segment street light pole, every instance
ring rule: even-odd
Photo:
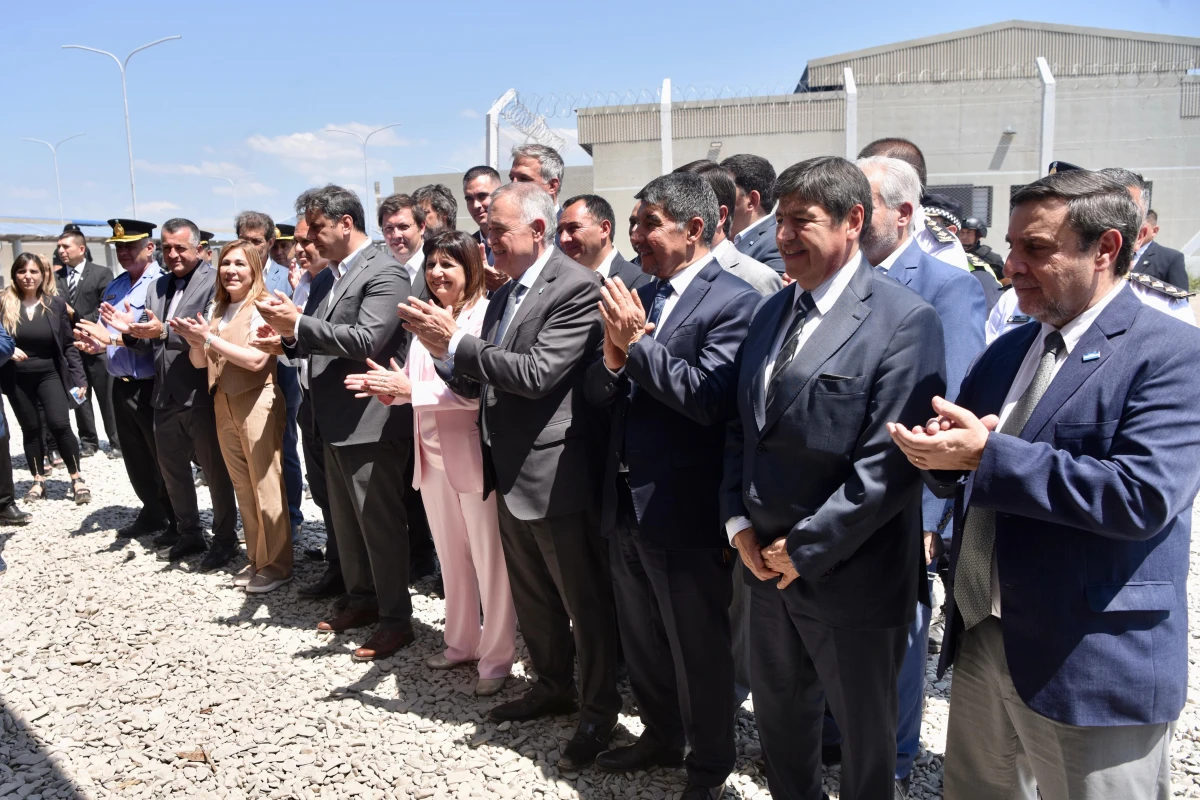
[[[60,214],[60,224],[65,224],[61,192],[61,187],[57,157],[57,148],[62,144],[70,140],[84,135],[84,133],[78,133],[61,140],[55,144],[35,138],[23,137],[21,140],[42,144],[48,147],[52,152],[56,182],[57,195]]]
[[[114,60],[120,68],[126,130],[133,216],[138,217],[131,133],[126,81],[126,67],[132,55],[161,43],[182,38],[179,34],[163,38],[137,48],[130,52],[123,61],[113,54],[109,52],[89,47],[77,45],[63,45],[62,49],[79,49],[108,56]]]
[[[236,181],[251,177],[255,173],[246,173],[246,174],[233,178],[217,175],[211,175],[206,177],[223,180],[230,184],[232,193],[234,217],[236,219],[238,211],[238,207],[236,189]]]
[[[401,125],[403,123],[394,123],[371,131],[365,137],[352,131],[329,128],[324,129],[328,132],[334,132],[353,136],[359,140],[362,147],[364,168],[364,200],[370,214],[365,222],[369,232],[375,209],[371,194],[368,168],[367,145],[371,137],[378,133]]]

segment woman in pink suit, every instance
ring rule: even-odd
[[[498,528],[495,494],[483,499],[483,468],[478,425],[478,402],[455,395],[436,372],[434,359],[414,336],[404,369],[399,369],[393,359],[390,370],[368,361],[373,371],[346,377],[346,387],[362,395],[373,395],[385,403],[412,403],[414,411],[415,487],[419,487],[442,568],[446,602],[445,651],[429,657],[427,667],[447,670],[465,662],[478,661],[477,695],[493,695],[503,687],[515,656],[515,615]],[[425,278],[434,303],[453,312],[460,330],[480,336],[487,304],[483,267],[477,242],[464,232],[446,231],[425,242]],[[482,601],[483,617],[481,626],[479,612]]]

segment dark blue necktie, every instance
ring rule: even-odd
[[[673,287],[669,281],[659,280],[647,320],[648,323],[653,323],[656,328],[653,333],[657,333],[657,327],[667,300],[673,292]]]

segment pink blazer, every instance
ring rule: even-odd
[[[484,491],[483,468],[478,423],[478,400],[464,398],[454,393],[436,373],[434,359],[414,336],[404,369],[412,385],[412,402],[414,413],[414,446],[415,450],[414,487],[420,488],[422,476],[421,434],[418,415],[433,414],[441,446],[444,468],[452,488],[459,493],[476,493]],[[487,298],[480,298],[473,306],[463,310],[456,320],[458,327],[468,334],[480,336],[488,303]]]

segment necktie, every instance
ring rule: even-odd
[[[167,319],[174,318],[183,296],[186,283],[183,278],[176,278],[174,282],[174,291],[172,296],[167,314]]]
[[[79,276],[78,268],[71,267],[68,272],[68,302],[73,308],[76,302],[76,294]]]
[[[650,335],[656,335],[658,324],[667,300],[673,293],[673,286],[669,281],[657,280],[657,286],[650,311],[647,318],[647,322],[656,324],[655,330]]]
[[[810,292],[805,291],[801,293],[798,299],[793,316],[775,361],[767,391],[767,405],[771,404],[780,377],[799,349],[799,343],[807,316],[815,307],[815,302]]]
[[[493,338],[492,343],[498,346],[502,345],[504,336],[516,312],[517,308],[528,288],[522,284],[517,283],[514,287],[508,298],[501,320],[495,331]]]
[[[995,539],[995,512],[971,506],[966,517],[955,576],[954,595],[957,607],[963,617],[966,630],[990,617],[992,605],[992,563]],[[1060,332],[1054,331],[1046,337],[1041,358],[1034,377],[999,430],[1003,434],[1019,436],[1041,398],[1051,383],[1057,356],[1066,347]]]

